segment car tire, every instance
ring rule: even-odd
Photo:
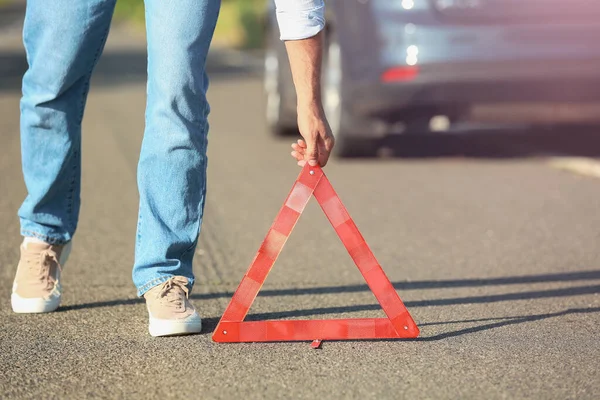
[[[283,67],[276,47],[278,43],[274,43],[272,38],[265,56],[265,66],[264,82],[266,97],[266,119],[269,130],[276,137],[289,136],[297,133],[297,127],[288,121],[296,120],[291,116],[286,114],[281,93],[282,81],[282,77],[281,68]]]
[[[340,158],[361,157],[372,157],[377,154],[378,146],[378,141],[367,136],[373,128],[370,123],[353,116],[344,103],[343,96],[343,76],[341,54],[341,50],[333,29],[330,28],[327,38],[327,46],[323,64],[324,65],[323,78],[324,108],[333,133],[335,138],[335,145],[333,151],[333,155]]]

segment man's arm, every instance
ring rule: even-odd
[[[323,109],[321,94],[321,70],[323,47],[324,9],[323,0],[275,0],[277,7],[277,13],[281,34],[281,39],[285,41],[297,95],[298,126],[303,139],[292,145],[293,149],[292,156],[297,159],[299,165],[304,166],[307,162],[311,165],[326,165],[331,151],[334,145],[334,139]]]

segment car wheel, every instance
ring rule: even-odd
[[[341,50],[340,46],[335,37],[335,33],[331,30],[328,37],[327,49],[324,60],[324,71],[323,75],[324,79],[324,108],[336,142],[334,147],[333,154],[338,157],[371,157],[376,155],[378,147],[376,140],[365,138],[364,136],[370,132],[361,132],[357,130],[366,126],[365,121],[359,121],[349,113],[344,105],[342,93],[343,77]]]
[[[264,81],[266,96],[266,118],[269,129],[274,136],[287,136],[295,133],[293,127],[286,123],[287,120],[282,102],[281,91],[281,84],[280,61],[277,52],[274,48],[270,48],[267,52],[265,58],[265,81]]]

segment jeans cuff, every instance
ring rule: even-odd
[[[55,237],[24,229],[20,229],[20,234],[24,237],[29,237],[36,238],[45,242],[49,244],[56,245],[64,245],[71,241],[70,239],[66,239],[63,237]]]

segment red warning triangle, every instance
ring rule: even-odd
[[[419,334],[419,330],[408,311],[343,205],[321,168],[306,165],[302,170],[292,189],[253,261],[232,298],[213,334],[213,341],[221,342],[314,341],[319,344],[321,340],[388,339],[397,338],[416,338]],[[243,321],[300,216],[313,194],[329,220],[388,318],[313,320]]]

